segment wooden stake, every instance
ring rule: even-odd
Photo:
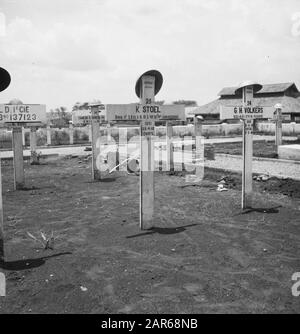
[[[195,114],[194,118],[194,122],[195,146],[195,150],[196,154],[195,155],[196,169],[195,173],[196,177],[196,181],[199,182],[203,180],[204,176],[204,146],[202,143],[202,122]]]
[[[5,259],[4,244],[4,226],[3,211],[3,207],[2,188],[2,174],[1,167],[2,162],[0,158],[0,265],[2,262],[3,264]]]
[[[251,208],[252,204],[252,168],[253,146],[253,119],[244,119],[243,122],[243,163],[242,186],[242,209]],[[243,88],[243,104],[244,108],[252,106],[253,102],[253,86],[248,86]]]
[[[69,126],[69,141],[70,145],[73,145],[74,143],[74,128],[73,123],[70,123]]]
[[[19,126],[15,126],[17,127],[13,127],[12,135],[13,149],[14,161],[13,159],[14,165],[14,188],[15,190],[19,190],[23,189],[25,185],[24,166],[23,156],[22,137],[22,128]]]
[[[173,137],[173,127],[171,123],[167,121],[166,124],[166,170],[172,172],[174,172],[174,152],[172,139]]]
[[[107,129],[107,143],[110,143],[112,140],[112,135],[111,137],[112,133],[112,129],[111,124],[107,124],[106,131]]]
[[[153,220],[154,210],[154,154],[153,146],[151,140],[151,136],[145,136],[144,133],[147,127],[155,127],[155,121],[141,121],[141,137],[140,146],[141,154],[140,185],[140,226],[141,230],[147,230],[153,228],[154,224]],[[149,76],[143,76],[141,82],[141,93],[142,91],[140,102],[142,104],[150,104],[154,103],[154,93],[155,77]]]
[[[47,145],[50,146],[51,144],[51,126],[48,124],[46,128],[47,141]]]
[[[25,138],[25,133],[26,131],[24,127],[22,127],[22,143],[24,148],[26,143]]]
[[[91,108],[91,124],[92,154],[92,179],[95,180],[99,180],[101,179],[101,175],[100,171],[97,167],[96,160],[97,162],[97,156],[99,155],[100,147],[97,143],[98,139],[100,139],[100,126],[98,118],[99,111],[98,110],[98,106],[93,107],[92,105]]]
[[[90,123],[88,126],[88,130],[89,142],[92,143],[92,127]]]
[[[118,129],[119,133],[119,142],[116,160],[120,159],[119,160],[119,163],[127,159],[128,157],[128,149],[127,132],[127,128],[120,128]],[[119,169],[120,171],[127,172],[127,162],[126,164],[122,164]]]
[[[277,109],[276,117],[277,117],[276,121],[275,134],[275,142],[277,153],[278,155],[278,150],[280,145],[282,145],[282,113],[281,109]]]
[[[32,164],[36,164],[38,163],[37,150],[36,152],[37,142],[37,138],[36,129],[35,127],[31,127],[30,132],[30,144],[31,158],[31,162]]]

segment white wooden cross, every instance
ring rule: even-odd
[[[36,137],[35,128],[39,125],[47,123],[46,110],[46,106],[37,104],[21,104],[0,104],[0,125],[12,127],[12,138],[14,158],[14,186],[15,190],[19,190],[24,188],[25,184],[24,168],[23,157],[23,147],[22,130],[22,126],[33,127],[33,131],[31,131],[31,149],[36,147]]]
[[[2,175],[1,166],[2,162],[0,158],[0,264],[4,264],[5,257],[4,254],[4,235],[3,216],[3,209],[2,188]],[[0,92],[5,90],[9,85],[11,81],[11,78],[9,73],[4,69],[0,67]],[[0,286],[0,296],[4,294],[5,286],[5,275],[0,272],[0,278],[2,286],[1,288]]]
[[[242,186],[242,209],[250,208],[252,205],[252,169],[253,147],[253,125],[254,119],[261,119],[263,118],[268,119],[273,117],[274,110],[274,106],[255,106],[254,101],[254,93],[260,90],[262,86],[256,83],[248,81],[244,83],[237,89],[235,93],[238,94],[242,93],[242,102],[234,106],[221,106],[220,115],[220,119],[240,119],[243,123],[243,163]]]
[[[137,81],[135,87],[136,95],[140,98],[140,103],[123,105],[106,105],[107,122],[116,121],[124,122],[129,121],[139,121],[141,134],[140,147],[141,152],[140,167],[140,229],[145,230],[150,229],[154,227],[154,222],[153,220],[154,212],[154,144],[152,138],[155,134],[155,121],[164,120],[185,120],[184,107],[180,105],[161,105],[155,104],[155,96],[159,91],[162,85],[163,81],[161,73],[155,70],[145,72]]]
[[[282,146],[282,120],[283,122],[282,108],[283,108],[281,104],[279,103],[274,106],[274,110],[275,109],[273,120],[275,121],[275,144],[277,152],[278,155],[278,149],[281,144]]]

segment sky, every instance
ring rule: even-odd
[[[0,0],[0,67],[4,67],[10,72],[12,79],[10,87],[0,94],[0,103],[5,103],[14,98],[21,99],[25,103],[39,103],[47,105],[47,110],[61,106],[67,107],[70,111],[76,102],[99,100],[106,104],[139,102],[134,90],[136,79],[144,72],[151,69],[158,69],[164,77],[164,83],[156,99],[170,103],[178,99],[196,100],[199,106],[216,99],[220,90],[226,86],[235,86],[246,80],[253,80],[263,84],[283,82],[295,82],[300,90],[300,0],[126,0]]]

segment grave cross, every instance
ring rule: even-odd
[[[277,155],[278,153],[278,149],[281,144],[282,146],[282,120],[283,122],[282,108],[283,108],[281,104],[279,103],[274,106],[275,110],[274,116],[275,126],[275,144],[277,151]]]
[[[268,119],[273,117],[274,107],[270,106],[255,106],[254,101],[254,93],[260,90],[262,85],[249,81],[242,84],[236,91],[236,95],[242,95],[242,104],[238,104],[234,106],[221,106],[220,119],[240,119],[243,123],[243,162],[242,185],[242,210],[251,207],[252,195],[252,169],[253,147],[253,127],[254,119],[261,119],[263,118]]]
[[[23,157],[23,149],[22,126],[27,127],[33,127],[33,130],[31,132],[31,140],[32,138],[31,149],[35,150],[36,144],[36,138],[35,127],[47,123],[46,110],[46,106],[37,104],[23,104],[21,101],[17,104],[0,104],[0,123],[8,127],[12,127],[12,141],[13,145],[14,161],[14,189],[17,190],[23,189],[25,184],[24,170]]]
[[[100,180],[101,178],[101,174],[97,167],[97,158],[99,153],[100,147],[99,143],[97,142],[100,137],[100,132],[99,111],[99,104],[90,104],[91,115],[90,116],[91,135],[92,151],[92,179],[95,180]]]
[[[2,189],[2,175],[1,166],[2,162],[0,158],[0,264],[4,264],[4,236],[3,215],[3,208]],[[0,67],[0,92],[6,89],[9,85],[11,81],[10,74],[4,69]],[[3,284],[5,284],[5,277],[3,274],[1,278]]]
[[[136,94],[140,100],[140,103],[123,105],[106,105],[107,122],[116,121],[126,122],[129,121],[135,121],[139,122],[141,135],[140,146],[141,155],[140,166],[140,227],[142,230],[151,229],[154,225],[153,219],[154,211],[154,144],[152,138],[155,134],[155,121],[164,120],[185,120],[184,107],[180,105],[161,105],[155,104],[155,96],[160,90],[162,86],[163,80],[161,73],[155,70],[150,70],[141,75],[137,81],[135,87]]]

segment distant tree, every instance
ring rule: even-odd
[[[80,110],[84,109],[88,109],[88,107],[89,103],[87,102],[82,103],[80,102],[76,102],[72,109],[72,111]]]
[[[53,126],[62,127],[67,127],[72,118],[72,116],[70,112],[68,112],[66,107],[60,106],[62,107],[60,107],[53,109],[50,110],[49,115],[50,122]]]
[[[93,103],[97,103],[101,104],[101,101],[98,99],[93,99],[92,101],[88,102],[76,102],[73,107],[72,110],[73,111],[80,110],[84,110],[89,108],[89,104]]]
[[[179,101],[174,101],[173,104],[181,104],[186,106],[184,107],[195,107],[197,106],[197,102],[193,100],[177,100]]]
[[[160,105],[164,105],[165,101],[163,100],[159,100],[161,101],[155,101],[155,104]]]

